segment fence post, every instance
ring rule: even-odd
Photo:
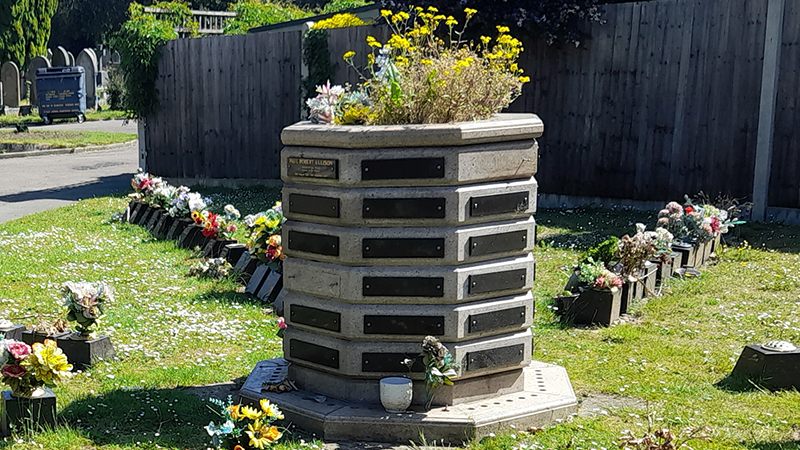
[[[146,137],[146,126],[144,118],[140,118],[137,122],[138,130],[138,139],[139,161],[139,167],[142,171],[147,172],[147,164]]]
[[[777,98],[777,87],[780,70],[780,57],[784,16],[785,0],[769,0],[765,36],[759,116],[752,196],[753,198],[752,220],[759,221],[765,221],[768,202],[768,197],[773,148],[775,114]]]

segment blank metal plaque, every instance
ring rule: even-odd
[[[388,353],[362,353],[362,372],[398,372],[407,373],[410,369],[402,362],[407,359],[415,360],[411,367],[411,372],[423,372],[425,368],[418,354]]]
[[[337,350],[314,344],[294,339],[290,339],[290,357],[299,359],[337,369],[339,368],[339,351]]]
[[[470,315],[469,320],[469,333],[476,333],[486,331],[503,329],[513,327],[517,327],[525,323],[526,309],[524,305],[519,307],[511,308],[492,312]]]
[[[445,253],[444,246],[445,239],[441,238],[422,238],[418,239],[362,239],[362,258],[443,258]]]
[[[362,292],[364,297],[370,297],[384,296],[388,297],[444,297],[443,286],[444,279],[441,277],[428,278],[416,277],[363,277]]]
[[[340,313],[309,307],[298,305],[290,305],[290,318],[291,322],[328,330],[336,332],[341,332],[341,317]]]
[[[403,198],[399,199],[363,199],[362,216],[366,219],[389,219],[408,218],[427,219],[431,218],[436,219],[445,217],[445,198]]]
[[[470,200],[470,215],[474,217],[523,212],[528,209],[529,199],[529,192],[519,192],[479,197],[472,197]]]
[[[289,242],[288,249],[293,250],[331,256],[339,256],[339,238],[335,236],[331,236],[318,234],[295,231],[289,231]]]
[[[336,198],[298,194],[289,194],[289,212],[310,215],[335,218],[340,218],[340,200]]]
[[[466,370],[471,371],[493,367],[499,367],[511,365],[516,365],[520,363],[524,360],[524,344],[517,344],[515,345],[478,351],[468,352],[466,356],[467,361]]]
[[[474,294],[508,290],[521,288],[525,286],[526,278],[526,269],[511,270],[486,274],[470,275],[469,280],[469,290],[470,294]]]
[[[508,232],[484,236],[470,237],[469,250],[471,256],[478,256],[524,250],[527,245],[527,230]]]
[[[388,315],[366,315],[364,318],[364,334],[408,335],[444,335],[444,316],[410,316]]]
[[[363,160],[361,164],[362,176],[362,180],[380,180],[403,179],[427,179],[444,178],[444,158],[405,158],[401,159]]]

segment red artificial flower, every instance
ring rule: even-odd
[[[27,369],[19,365],[7,365],[2,367],[1,373],[5,377],[17,379],[23,376],[27,373]]]
[[[692,213],[694,211],[692,207],[691,206],[687,206],[685,209],[685,211],[688,215],[688,213]]]
[[[287,323],[286,325],[285,320],[283,317],[279,317],[277,322],[278,326],[280,329],[284,329],[287,328]]]
[[[720,222],[718,218],[716,217],[712,217],[711,220],[710,226],[713,233],[715,233],[719,232],[720,228]]]

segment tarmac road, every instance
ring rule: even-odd
[[[130,186],[131,177],[138,169],[138,149],[135,143],[122,148],[82,153],[0,159],[0,223],[22,217],[28,214],[43,211],[70,204],[82,199],[103,196],[127,190]],[[36,130],[64,130],[97,131],[136,133],[136,125],[133,121],[124,126],[122,120],[109,120],[109,121],[59,123],[47,126],[36,126]]]

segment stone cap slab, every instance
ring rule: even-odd
[[[385,125],[361,126],[349,126],[314,124],[309,121],[300,122],[283,129],[281,139],[285,146],[310,146],[353,149],[358,148],[393,147],[418,147],[455,146],[504,141],[536,139],[543,134],[544,125],[540,118],[534,114],[498,114],[491,118],[479,121],[438,124]]]

